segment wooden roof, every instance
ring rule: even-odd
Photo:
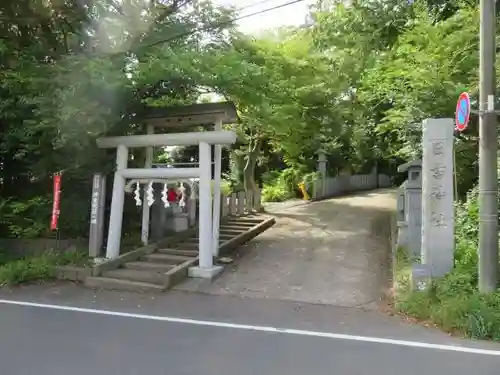
[[[141,118],[145,120],[148,124],[151,124],[156,127],[178,127],[203,126],[212,125],[218,121],[222,121],[222,124],[229,124],[238,122],[239,120],[234,102],[230,101],[225,102],[196,104],[184,106],[178,106],[165,108],[157,107],[146,107],[141,114]]]

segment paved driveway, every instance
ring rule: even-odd
[[[389,237],[389,215],[396,208],[395,193],[391,190],[380,190],[345,197],[304,204],[297,202],[271,205],[269,210],[277,219],[276,225],[253,240],[240,251],[241,257],[233,265],[228,267],[221,277],[212,284],[197,280],[190,280],[176,289],[214,294],[227,294],[249,297],[280,299],[354,307],[375,307],[387,285],[388,279]]]

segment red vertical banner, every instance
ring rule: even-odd
[[[58,222],[60,211],[61,184],[61,174],[55,174],[53,177],[53,204],[51,220],[50,226],[51,230],[58,230]]]

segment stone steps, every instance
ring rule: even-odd
[[[194,250],[185,250],[177,249],[165,248],[161,248],[163,249],[158,249],[157,252],[160,253],[175,255],[179,255],[194,258],[198,256],[198,249]],[[197,247],[197,242],[196,245]]]
[[[251,224],[243,223],[225,223],[220,226],[220,230],[225,229],[234,229],[238,230],[251,228],[260,223],[249,223]]]
[[[154,272],[167,272],[174,268],[174,265],[170,264],[161,263],[157,263],[145,261],[135,261],[133,262],[128,262],[123,264],[122,267],[125,268],[129,269],[145,271]]]
[[[139,270],[127,268],[121,268],[113,270],[102,273],[104,277],[119,279],[149,283],[159,285],[164,285],[167,278],[166,272],[157,271],[151,270]]]
[[[241,226],[246,225],[256,225],[264,221],[262,218],[254,217],[241,217],[239,218],[231,218],[223,222],[222,225],[237,225]]]
[[[246,226],[237,226],[229,225],[225,225],[220,227],[219,232],[226,233],[239,232],[243,232],[249,230],[255,226],[256,225]]]
[[[175,255],[166,253],[162,253],[154,252],[156,253],[149,254],[143,257],[142,259],[155,264],[160,263],[162,264],[177,265],[190,260],[193,258],[191,257],[183,256],[179,255]]]
[[[159,292],[164,291],[188,277],[188,268],[197,264],[199,241],[197,232],[170,247],[158,249],[151,253],[139,255],[139,259],[125,261],[120,268],[105,271],[99,276],[87,277],[85,285],[94,288],[100,288],[120,290],[127,290],[137,292]],[[251,216],[249,217],[236,217],[222,223],[220,229],[220,243],[225,246],[233,240],[237,242],[233,247],[250,240],[274,224],[274,220],[266,217]],[[267,220],[267,226],[258,230],[253,229]],[[243,239],[238,238],[243,235]]]
[[[91,288],[100,289],[123,290],[135,292],[160,292],[166,289],[164,286],[150,283],[135,281],[124,279],[105,277],[87,277],[85,281],[85,285]]]
[[[219,238],[222,240],[226,241],[231,239],[235,237],[235,235],[233,234],[223,233],[219,233]],[[191,244],[196,243],[197,246],[199,238],[197,234],[195,237],[191,238],[187,241],[185,242],[183,242],[179,245],[186,244]]]
[[[176,245],[175,250],[188,251],[197,251],[198,249],[198,243],[196,242],[183,242]]]

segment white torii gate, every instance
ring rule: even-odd
[[[214,103],[202,103],[184,106],[166,108],[156,107],[150,107],[141,115],[142,119],[146,121],[148,134],[153,134],[156,128],[168,128],[172,129],[176,128],[189,129],[190,127],[199,126],[213,125],[216,131],[222,130],[222,125],[235,123],[239,120],[234,103],[229,101]],[[220,212],[221,201],[220,194],[221,169],[222,163],[222,146],[216,144],[214,148],[214,173],[213,190],[214,194],[213,205],[213,219],[212,232],[213,238],[213,251],[214,257],[218,255]],[[144,245],[148,245],[149,237],[150,209],[144,204],[142,215],[141,239]],[[153,159],[153,147],[147,147],[146,152],[145,168],[151,168]]]
[[[235,132],[220,130],[223,122],[236,122],[237,118],[233,103],[228,102],[202,104],[183,108],[182,112],[166,116],[164,112],[157,115],[150,115],[148,122],[148,133],[152,133],[153,126],[164,125],[195,125],[211,123],[215,125],[216,130],[203,132],[161,134],[109,137],[97,139],[97,145],[101,148],[117,148],[117,153],[110,216],[106,258],[114,258],[119,257],[126,179],[176,179],[199,178],[199,266],[190,270],[190,276],[211,278],[218,270],[213,264],[213,256],[218,256],[218,251],[220,216],[220,189],[222,145],[234,144],[237,138]],[[195,145],[199,144],[199,168],[151,168],[153,152],[153,147]],[[135,147],[147,147],[145,168],[127,168],[128,156],[128,150]],[[147,243],[149,235],[149,220],[150,214],[148,205],[143,205],[142,240]],[[212,175],[211,166],[212,162],[211,145],[215,145],[214,197],[212,211],[211,185]],[[193,108],[197,108],[199,113],[194,113]],[[231,111],[227,111],[228,103]]]

